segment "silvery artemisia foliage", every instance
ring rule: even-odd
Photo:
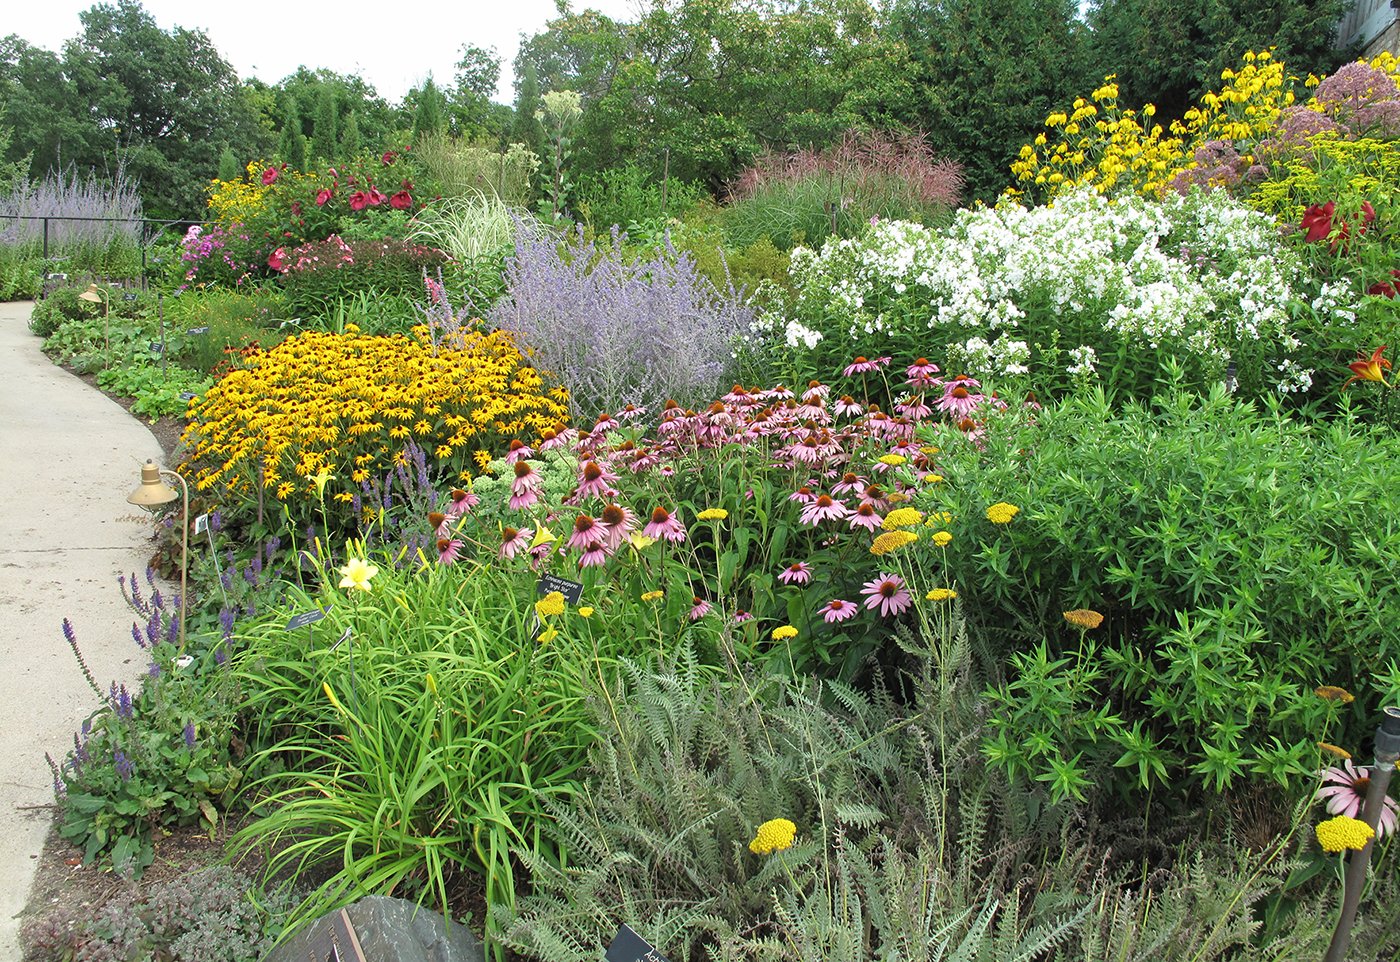
[[[1222,375],[1232,359],[1256,366],[1261,388],[1286,392],[1307,390],[1313,373],[1296,362],[1300,341],[1289,328],[1289,301],[1310,299],[1303,262],[1280,243],[1276,223],[1217,192],[1168,197],[1159,203],[1131,196],[1111,202],[1090,190],[1062,198],[1052,206],[1024,207],[1017,205],[960,210],[946,229],[895,221],[875,223],[861,239],[830,241],[819,251],[800,249],[793,254],[792,269],[798,294],[785,333],[790,343],[816,348],[821,334],[822,349],[849,354],[906,350],[932,356],[942,348],[978,376],[1016,374],[1053,361],[1058,371],[1084,370],[1084,357],[1097,355],[1100,372],[1120,358],[1159,353],[1188,357],[1207,375]],[[1038,356],[1054,340],[1061,350],[1054,359]]]

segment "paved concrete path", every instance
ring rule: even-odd
[[[46,751],[61,761],[76,728],[98,703],[81,675],[60,630],[64,617],[71,619],[88,666],[103,687],[115,679],[129,683],[143,672],[147,662],[129,634],[132,618],[118,591],[118,574],[144,571],[149,552],[150,523],[124,500],[138,482],[141,462],[163,456],[152,433],[99,391],[49,362],[27,325],[32,303],[0,303],[0,530],[0,962],[20,960],[17,913],[25,906],[39,854],[52,821],[52,810],[40,807],[53,802],[51,775],[43,757]]]

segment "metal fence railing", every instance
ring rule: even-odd
[[[148,250],[151,244],[169,228],[202,225],[208,222],[196,219],[171,219],[95,217],[68,215],[29,215],[0,213],[0,220],[42,222],[42,256],[47,262],[51,257],[51,240],[55,238],[50,224],[63,222],[132,224],[140,225],[138,242],[140,247],[142,274],[146,272]]]

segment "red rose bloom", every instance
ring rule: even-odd
[[[412,208],[413,202],[411,195],[407,190],[402,190],[392,195],[389,199],[389,203],[391,207],[397,210],[408,210]]]

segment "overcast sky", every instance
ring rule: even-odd
[[[496,48],[503,58],[502,79],[497,99],[509,103],[514,99],[510,72],[521,34],[537,33],[556,13],[555,0],[394,0],[384,3],[332,3],[325,0],[297,3],[267,3],[172,0],[143,0],[142,6],[165,31],[177,26],[202,30],[243,78],[254,76],[272,85],[295,71],[299,65],[361,76],[392,103],[431,73],[440,85],[450,84],[462,44]],[[35,3],[12,0],[0,20],[0,35],[16,34],[32,44],[60,53],[63,42],[82,32],[78,13],[94,6],[92,0],[43,0]],[[574,0],[573,9],[593,8],[615,19],[635,21],[640,0]],[[374,12],[357,15],[357,6]]]

